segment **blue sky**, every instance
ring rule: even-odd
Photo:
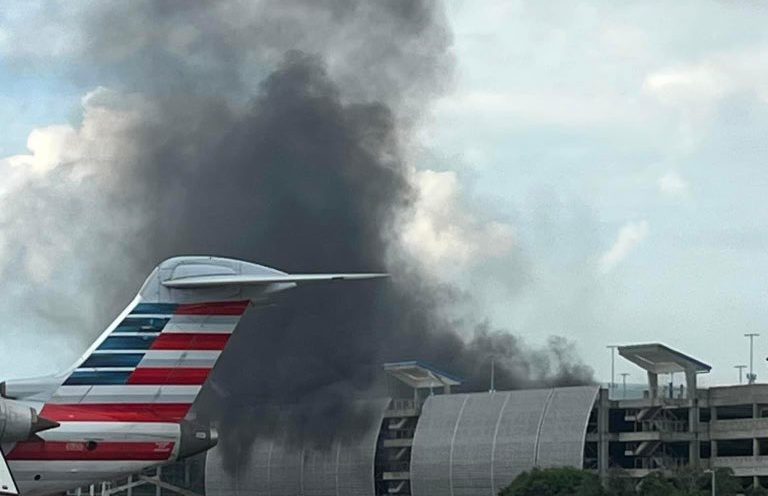
[[[473,312],[523,336],[529,344],[543,344],[550,333],[567,336],[601,379],[607,379],[611,364],[605,344],[662,341],[715,366],[708,383],[730,383],[738,376],[732,366],[748,361],[745,332],[763,332],[756,345],[757,374],[768,379],[765,357],[768,351],[768,211],[766,207],[768,139],[768,9],[757,2],[553,2],[452,0],[447,4],[457,64],[454,82],[417,127],[417,151],[411,156],[424,191],[431,191],[421,226],[412,226],[415,240],[428,230],[434,239],[413,248],[421,255],[434,260],[433,270],[475,296]],[[0,158],[25,153],[27,136],[34,129],[56,124],[78,125],[82,117],[81,98],[96,87],[111,84],[88,67],[76,68],[68,57],[75,42],[67,11],[54,19],[40,7],[6,10],[0,32]],[[643,379],[636,367],[620,364],[616,372],[630,371],[630,381]],[[44,29],[29,29],[43,18]],[[436,211],[452,213],[436,221]]]

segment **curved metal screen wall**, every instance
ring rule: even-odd
[[[431,396],[425,403],[417,426],[412,449],[411,468],[411,492],[413,496],[491,496],[510,483],[520,472],[536,467],[569,466],[581,467],[583,463],[583,451],[588,419],[598,393],[598,386]]]
[[[336,442],[329,450],[293,449],[276,442],[254,442],[246,461],[232,473],[224,469],[220,446],[210,450],[207,455],[205,484],[206,496],[374,496],[374,460],[377,441],[385,410],[389,403],[389,399],[372,401],[370,406],[377,415],[366,432],[352,442]]]

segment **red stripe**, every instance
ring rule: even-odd
[[[210,372],[211,368],[189,368],[185,367],[173,368],[163,368],[141,367],[135,369],[128,379],[127,384],[158,385],[200,385],[204,383]]]
[[[121,403],[123,404],[78,404],[72,405],[46,404],[39,416],[56,421],[115,421],[138,422],[177,422],[183,419],[191,405],[178,403],[170,404],[161,403],[153,404]]]
[[[230,335],[226,333],[161,333],[155,340],[150,349],[155,350],[223,350]]]
[[[26,441],[17,443],[6,458],[10,460],[76,460],[80,461],[93,460],[103,461],[108,460],[141,460],[162,461],[167,460],[171,457],[174,446],[173,442],[98,442],[93,443],[57,441]]]
[[[177,307],[175,314],[180,315],[242,315],[247,307],[249,302],[247,301],[229,302],[203,303],[197,304],[182,304]]]

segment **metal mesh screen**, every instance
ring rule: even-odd
[[[411,465],[411,486],[413,496],[454,496],[495,495],[521,472],[535,467],[568,466],[582,467],[583,461],[583,448],[588,418],[598,392],[598,387],[583,387],[432,396],[425,403],[415,434]]]
[[[221,450],[217,447],[209,451],[206,466],[206,496],[374,496],[374,460],[377,441],[385,410],[389,403],[389,398],[366,402],[366,406],[375,412],[374,419],[364,434],[351,441],[335,442],[327,449],[297,449],[266,440],[253,442],[247,459],[235,471],[229,472],[224,468]]]

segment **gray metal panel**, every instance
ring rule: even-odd
[[[521,472],[537,466],[542,467],[569,465],[579,467],[583,464],[583,446],[587,422],[598,391],[597,386],[584,387],[432,396],[424,404],[414,438],[411,466],[411,487],[413,496],[492,496],[509,483]]]
[[[580,468],[583,464],[583,455],[585,436],[589,414],[595,402],[598,390],[595,388],[586,387],[582,388],[562,388],[554,390],[554,394],[544,417],[539,440],[538,467],[573,466]]]
[[[441,395],[439,396],[430,396],[424,404],[417,426],[412,447],[411,468],[411,491],[413,495],[428,496],[451,496],[451,457],[452,441],[460,415],[469,395]]]
[[[522,390],[507,393],[509,397],[499,420],[499,426],[495,447],[493,473],[493,484],[496,492],[510,483],[518,474],[535,466],[536,444],[545,408],[553,390]],[[490,495],[490,483],[488,493]]]
[[[454,496],[467,496],[476,495],[480,490],[484,494],[489,494],[489,483],[491,475],[491,464],[493,456],[493,448],[497,422],[501,410],[505,403],[508,393],[498,393],[490,395],[476,395],[468,396],[456,433],[453,449],[453,467],[452,472]]]
[[[213,448],[206,453],[205,472],[205,478],[206,492],[208,495],[223,496],[237,496],[237,491],[235,486],[237,479],[236,474],[227,474],[224,468],[222,453],[219,449]],[[209,487],[211,492],[208,492]]]
[[[301,449],[266,440],[258,440],[253,443],[247,462],[233,473],[227,472],[223,466],[221,448],[217,447],[208,452],[206,464],[206,496],[374,496],[374,460],[377,441],[384,414],[390,399],[381,399],[365,403],[376,415],[365,433],[351,441],[337,442],[327,449]]]
[[[270,475],[268,496],[294,496],[302,494],[303,472],[303,458],[301,450],[298,450],[275,443],[269,466]],[[241,477],[237,485],[239,495],[251,495],[255,493],[245,485],[245,479],[242,475],[242,470],[239,475]]]

